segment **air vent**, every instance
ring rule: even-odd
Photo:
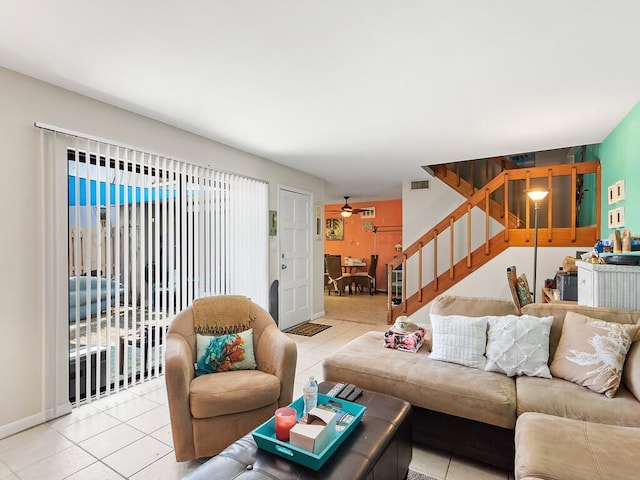
[[[424,189],[429,189],[430,187],[430,180],[419,180],[417,181],[411,181],[411,190]]]

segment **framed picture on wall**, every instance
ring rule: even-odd
[[[344,226],[343,219],[339,218],[330,218],[326,219],[325,226],[325,240],[344,240]]]
[[[276,236],[277,234],[277,212],[270,209],[269,214],[269,235],[272,236]]]
[[[360,209],[361,211],[360,216],[361,214],[361,218],[366,219],[364,218],[371,219],[375,218],[375,207],[367,207]]]
[[[315,239],[318,240],[322,240],[322,225],[321,227],[323,209],[322,205],[316,205],[315,208]]]

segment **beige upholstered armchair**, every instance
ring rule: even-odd
[[[216,296],[195,300],[193,304],[175,316],[169,327],[168,332],[165,366],[165,375],[176,461],[185,461],[196,458],[213,456],[272,416],[276,408],[290,404],[292,400],[297,354],[295,343],[279,330],[269,313],[245,297],[237,296]],[[248,327],[253,329],[253,347],[257,369],[224,371],[196,376],[196,331],[208,335],[217,335],[227,333],[238,333]]]

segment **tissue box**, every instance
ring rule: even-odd
[[[328,410],[315,408],[309,411],[307,424],[297,423],[290,431],[290,444],[292,445],[317,454],[324,450],[327,445],[333,440],[336,435],[336,413]]]

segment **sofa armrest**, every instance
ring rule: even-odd
[[[168,333],[165,360],[165,379],[169,404],[170,415],[176,459],[180,461],[187,460],[195,457],[193,436],[192,417],[190,409],[190,384],[195,375],[195,370],[192,360],[192,352],[185,338],[179,334]]]
[[[297,358],[297,348],[295,342],[290,339],[273,324],[265,328],[261,335],[256,354],[257,368],[263,372],[272,374],[279,378],[281,383],[280,394],[278,401],[278,406],[285,406],[290,404],[292,400]]]
[[[623,380],[628,390],[640,401],[640,340],[636,340],[631,346],[627,355],[623,370]]]

